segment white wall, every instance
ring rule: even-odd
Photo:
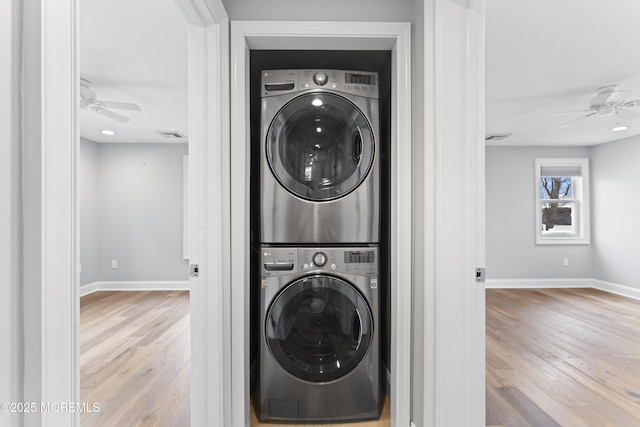
[[[539,157],[590,157],[589,148],[515,147],[497,147],[493,146],[486,149],[486,266],[488,279],[546,279],[591,278],[591,245],[535,245],[535,188],[534,158]],[[569,267],[563,267],[563,258],[569,258]],[[599,194],[593,193],[592,202]]]
[[[80,286],[99,281],[98,268],[99,259],[98,216],[98,210],[99,190],[98,186],[99,172],[98,144],[92,141],[80,138],[80,147],[79,180],[78,184],[80,195],[80,261],[82,268],[80,275]]]
[[[622,140],[592,147],[591,177],[592,189],[592,230],[593,252],[593,277],[598,280],[631,287],[640,288],[640,274],[637,267],[640,251],[640,223],[637,216],[640,211],[640,135]]]
[[[82,284],[99,281],[188,281],[188,262],[183,259],[183,170],[183,155],[187,153],[187,144],[99,144],[82,140],[80,189],[81,193],[81,242]],[[112,259],[117,261],[117,269],[112,269]]]
[[[0,333],[5,343],[0,347],[0,402],[22,402],[23,345],[22,336],[22,299],[21,284],[22,280],[21,267],[22,239],[21,202],[21,156],[20,77],[21,47],[20,0],[0,1],[0,142],[0,201]],[[21,414],[0,411],[0,426],[16,426],[21,424]]]
[[[346,0],[326,0],[322,2],[310,3],[302,3],[298,0],[222,0],[229,17],[234,20],[295,21],[385,21],[392,22],[399,21],[411,21],[414,0]]]

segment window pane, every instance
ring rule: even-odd
[[[573,182],[571,177],[549,177],[543,176],[540,180],[540,199],[573,199]]]
[[[574,219],[576,207],[574,202],[542,202],[542,231],[543,235],[558,234],[571,234],[575,233],[575,223]]]

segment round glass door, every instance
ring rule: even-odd
[[[267,314],[265,328],[267,343],[272,355],[285,370],[296,377],[311,382],[326,382],[335,380],[351,372],[360,362],[366,354],[373,336],[373,321],[370,309],[360,292],[346,282],[330,276],[317,275],[303,278],[291,284],[276,297]]]
[[[370,125],[361,111],[351,102],[340,96],[327,93],[312,93],[300,96],[287,103],[276,115],[267,133],[266,148],[267,158],[273,173],[281,185],[296,196],[313,201],[323,201],[336,199],[345,196],[355,189],[367,175],[373,163],[374,155],[374,139]]]

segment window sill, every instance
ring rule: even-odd
[[[560,237],[540,236],[538,235],[536,238],[536,245],[547,245],[551,244],[560,245],[586,245],[590,244],[590,239],[585,237],[568,237],[564,236]]]

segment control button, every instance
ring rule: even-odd
[[[334,82],[331,86],[333,87],[331,88],[335,88],[333,89],[337,88],[337,84],[335,83]]]
[[[308,269],[309,267],[309,265],[305,263],[303,266],[304,269]]]
[[[303,84],[304,88],[309,88],[310,86],[311,85],[307,82],[306,82]]]
[[[321,267],[325,265],[327,261],[326,255],[325,254],[321,252],[317,252],[313,257],[313,261],[316,266]]]
[[[331,264],[331,268],[334,269],[338,268],[337,267],[336,264]]]
[[[370,279],[370,288],[373,289],[374,289],[378,287],[378,282],[377,278],[374,278]]]
[[[326,73],[322,72],[319,72],[314,75],[313,79],[315,83],[321,86],[326,84],[328,80],[328,77]]]

